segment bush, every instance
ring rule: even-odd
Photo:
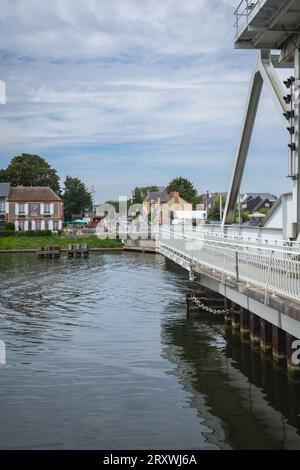
[[[10,231],[15,231],[15,224],[10,222],[11,223],[6,223],[5,226],[5,230]]]
[[[0,230],[0,237],[12,237],[10,236],[17,237],[48,237],[52,235],[52,234],[51,230],[37,230],[19,231],[9,230],[5,229],[7,230]]]
[[[19,237],[47,237],[52,235],[52,234],[51,230],[29,230],[25,231],[17,231],[16,234]]]
[[[15,231],[11,230],[0,230],[0,237],[8,237],[15,236]]]

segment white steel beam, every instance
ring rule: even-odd
[[[233,221],[235,208],[239,193],[242,179],[255,121],[263,83],[265,83],[285,126],[286,126],[286,121],[282,114],[289,110],[283,98],[285,93],[278,78],[276,71],[272,63],[272,56],[269,50],[259,51],[259,55],[252,79],[250,91],[247,104],[246,112],[243,124],[242,133],[235,164],[229,189],[226,202],[223,219],[223,225],[232,223]]]
[[[295,133],[295,139],[296,149],[293,153],[293,162],[295,173],[295,177],[293,180],[293,221],[296,225],[296,238],[300,240],[300,183],[299,179],[300,173],[299,174],[300,166],[300,53],[299,49],[295,49],[295,79],[294,106],[295,117],[294,121]]]
[[[231,180],[229,192],[228,191],[226,202],[223,218],[223,225],[232,223],[234,216],[235,207],[237,200],[247,157],[252,134],[260,98],[263,84],[263,80],[261,74],[258,69],[258,65],[257,64],[253,75],[247,105],[246,112],[244,118],[242,132],[234,169]]]

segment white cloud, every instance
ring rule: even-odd
[[[105,192],[101,191],[101,180],[98,184],[98,197],[111,197],[120,190],[115,168],[121,168],[123,182],[129,185],[149,182],[160,184],[176,171],[190,175],[201,186],[201,178],[211,185],[216,184],[223,189],[227,187],[242,118],[254,54],[249,51],[233,51],[233,13],[237,0],[70,0],[0,0],[0,79],[5,80],[7,88],[7,105],[0,107],[0,136],[1,142],[0,167],[5,165],[11,155],[21,151],[41,152],[64,174],[78,171],[95,184],[95,166],[101,162],[105,167],[99,175],[105,175]],[[265,103],[271,119],[260,119],[260,126],[264,131],[279,124],[266,98]],[[275,159],[282,158],[281,134],[271,141]],[[109,195],[107,188],[108,175],[114,175]],[[275,186],[281,176],[276,168]],[[254,155],[261,155],[261,147],[257,153],[254,145]],[[262,132],[257,132],[258,140],[263,138]],[[199,173],[194,172],[198,164]]]

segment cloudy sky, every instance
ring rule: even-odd
[[[0,0],[0,79],[6,82],[7,104],[0,106],[0,168],[6,166],[12,156],[24,152],[42,155],[58,170],[63,179],[66,175],[78,176],[96,189],[96,200],[101,201],[129,193],[134,186],[153,184],[164,185],[174,176],[185,176],[192,180],[199,191],[227,191],[237,146],[252,68],[255,62],[256,52],[233,50],[233,12],[239,0],[42,0]],[[242,190],[281,192],[289,188],[287,173],[287,137],[273,104],[264,93],[244,178]]]

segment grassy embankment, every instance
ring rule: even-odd
[[[19,236],[0,237],[0,250],[8,250],[31,249],[36,249],[40,247],[54,246],[58,246],[62,249],[68,248],[68,244],[83,243],[88,243],[90,248],[118,248],[122,247],[122,242],[115,239],[102,239],[95,236],[89,236],[67,237],[56,235],[50,235],[52,236],[32,237],[17,237]]]

